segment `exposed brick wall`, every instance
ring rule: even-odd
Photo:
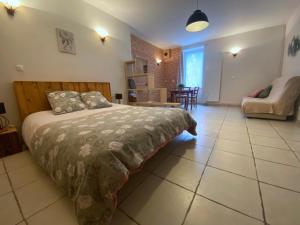
[[[156,59],[163,59],[163,50],[133,35],[131,35],[131,46],[132,56],[133,58],[137,57],[145,59],[148,61],[148,72],[151,73],[155,74],[155,86],[158,87],[165,87],[164,84],[163,80],[164,68],[164,63],[162,63],[158,66],[156,62]]]
[[[138,57],[148,60],[148,69],[149,73],[155,74],[155,87],[164,87],[168,88],[168,91],[172,89],[176,88],[178,77],[180,72],[181,52],[182,52],[181,48],[177,48],[171,49],[171,57],[168,59],[164,59],[163,54],[163,50],[131,34],[131,49],[133,58]],[[164,61],[157,67],[156,59],[160,59]]]
[[[171,49],[171,56],[169,59],[165,59],[164,62],[165,65],[164,70],[164,77],[165,85],[168,89],[169,90],[175,89],[177,85],[177,83],[181,68],[181,61],[182,49],[180,48],[173,48],[175,49]]]

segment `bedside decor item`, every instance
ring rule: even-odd
[[[73,33],[70,32],[62,29],[56,28],[57,40],[58,44],[58,48],[60,52],[76,55],[76,51],[74,37]]]
[[[299,36],[294,36],[288,47],[288,56],[290,56],[294,57],[298,54],[297,53],[300,49],[300,40]]]
[[[197,8],[189,18],[186,25],[186,30],[189,32],[199,32],[205,29],[209,26],[209,23],[208,18],[206,14],[200,10],[199,9],[199,4],[198,0],[197,1]]]
[[[121,100],[123,99],[122,93],[116,93],[115,95],[115,99],[118,100],[118,104],[121,104]]]
[[[9,123],[9,120],[4,116],[2,115],[7,113],[6,112],[6,111],[4,103],[1,102],[0,105],[0,133],[6,131],[8,127]]]

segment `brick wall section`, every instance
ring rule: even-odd
[[[171,49],[171,56],[169,59],[165,59],[164,62],[165,66],[164,67],[164,77],[165,85],[168,89],[169,90],[175,89],[177,85],[177,83],[181,68],[181,61],[182,49],[180,48],[173,48],[175,49]]]
[[[169,90],[176,88],[178,76],[180,72],[181,52],[182,52],[181,48],[177,48],[171,49],[171,57],[168,59],[164,59],[163,54],[163,50],[139,38],[134,35],[131,35],[131,49],[133,58],[138,57],[148,60],[148,69],[149,73],[155,73],[155,83],[156,87],[165,87]],[[156,59],[160,59],[163,60],[160,66],[157,66]]]
[[[133,35],[131,35],[131,48],[133,60],[135,57],[139,57],[147,60],[148,62],[148,72],[151,73],[155,74],[155,86],[158,87],[165,87],[164,84],[163,79],[164,67],[164,63],[162,63],[158,66],[156,62],[156,59],[163,59],[163,50]]]

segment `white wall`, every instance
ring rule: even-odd
[[[7,15],[5,10],[1,8],[0,13],[0,22],[1,26],[0,39],[0,102],[5,102],[7,110],[7,115],[11,122],[15,124],[19,124],[19,118],[17,106],[13,89],[12,82],[16,80],[64,81],[106,81],[111,82],[112,92],[117,92],[124,91],[124,84],[123,61],[130,59],[131,55],[130,33],[129,26],[109,15],[97,9],[78,0],[64,0],[65,4],[57,4],[60,0],[44,1],[30,0],[28,4],[31,7],[36,6],[36,9],[25,7],[19,8],[14,18],[12,18]],[[65,54],[58,52],[55,28],[59,27],[74,32],[77,55]],[[94,30],[98,26],[106,28],[111,35],[104,45],[100,42],[99,37]],[[24,72],[20,73],[14,69],[17,64],[24,65]]]
[[[300,76],[300,50],[295,57],[288,56],[288,46],[292,39],[294,35],[298,35],[300,38],[300,4],[298,8],[295,12],[291,17],[287,24],[286,35],[285,45],[283,66],[282,73],[283,76]]]
[[[223,38],[212,40],[202,43],[206,47],[205,56],[205,90],[207,101],[219,102],[226,104],[240,104],[242,97],[245,96],[257,88],[263,88],[269,84],[273,80],[281,75],[282,62],[284,43],[285,26],[277,26],[275,27],[267,28],[244,33]],[[239,55],[235,58],[230,54],[228,52],[231,48],[239,45],[242,49]]]

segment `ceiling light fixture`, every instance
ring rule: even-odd
[[[189,32],[197,32],[201,31],[205,29],[209,26],[209,23],[208,18],[206,14],[200,10],[199,9],[199,4],[198,0],[197,1],[197,8],[189,18],[186,25],[186,30]]]

